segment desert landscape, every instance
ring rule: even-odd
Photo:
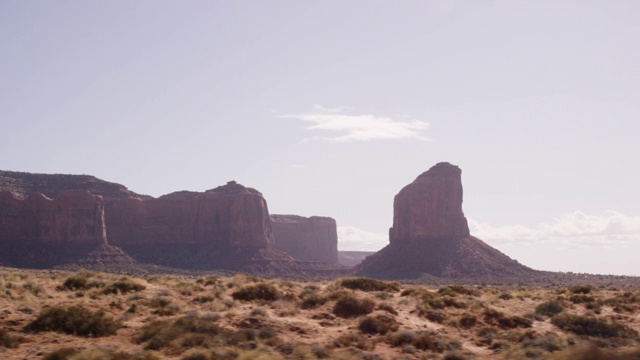
[[[139,277],[80,271],[75,273],[49,270],[21,270],[2,268],[0,272],[0,356],[4,359],[363,359],[633,359],[639,358],[640,294],[638,286],[625,285],[624,279],[598,285],[423,285],[382,281],[357,277],[318,281],[270,279],[244,275],[224,276],[184,276],[159,274]]]
[[[0,0],[0,360],[249,360],[253,359],[470,360],[640,360],[640,120],[640,1],[507,1],[394,0],[306,1],[292,0],[92,1]]]

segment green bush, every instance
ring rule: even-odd
[[[543,302],[536,306],[535,311],[538,314],[545,316],[552,316],[561,313],[564,309],[562,302],[558,300],[549,300],[551,301]]]
[[[376,304],[372,300],[366,299],[360,299],[351,294],[345,294],[336,301],[333,309],[333,313],[339,317],[348,318],[355,317],[368,314],[372,312]]]
[[[114,335],[121,324],[110,317],[105,316],[104,312],[100,311],[92,312],[80,306],[72,306],[67,308],[63,307],[53,307],[43,310],[35,320],[27,326],[26,330],[35,332],[50,331],[60,332],[78,336],[95,337]]]
[[[372,316],[367,316],[362,319],[359,323],[358,327],[361,332],[367,334],[379,334],[383,335],[391,331],[396,331],[398,328],[398,323],[392,317],[385,315],[379,315],[374,317]]]
[[[636,331],[623,324],[621,324],[612,320],[600,319],[595,317],[563,314],[552,317],[551,322],[556,326],[563,330],[571,332],[580,335],[585,335],[604,338],[632,338],[638,335]]]
[[[345,278],[338,281],[338,285],[342,287],[347,288],[354,290],[367,291],[365,292],[379,291],[396,292],[400,290],[400,286],[396,283],[392,283],[363,277],[356,277],[352,278]]]
[[[239,289],[235,291],[231,294],[232,298],[236,300],[247,301],[253,301],[257,300],[266,301],[274,301],[281,297],[280,293],[274,285],[263,283],[256,283],[258,284],[244,286]]]

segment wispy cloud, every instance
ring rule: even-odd
[[[546,223],[541,223],[534,227],[528,227],[519,225],[495,226],[469,219],[470,232],[475,236],[493,244],[511,244],[534,245],[538,243],[551,243],[566,247],[594,247],[625,246],[632,242],[640,242],[640,216],[629,216],[619,212],[610,210],[598,215],[593,215],[578,211],[561,215]]]
[[[388,244],[388,238],[387,234],[377,233],[367,231],[351,226],[340,226],[337,228],[338,242],[338,248],[342,251],[375,251],[379,250]]]
[[[317,136],[313,138],[337,142],[362,141],[403,139],[428,140],[421,132],[430,125],[426,122],[408,118],[396,118],[366,114],[347,114],[343,111],[349,108],[342,107],[338,108],[328,108],[316,105],[313,112],[293,114],[277,115],[278,118],[287,118],[301,120],[312,124],[306,128],[311,131],[322,131],[335,134],[328,136]]]

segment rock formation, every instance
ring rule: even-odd
[[[183,268],[237,268],[261,250],[271,248],[274,242],[272,229],[266,202],[261,193],[254,189],[245,187],[234,182],[229,183],[203,193],[182,191],[147,200],[133,199],[109,199],[105,201],[107,229],[110,243],[122,248],[139,261]]]
[[[89,192],[94,195],[100,195],[106,198],[133,198],[146,199],[150,198],[149,196],[136,194],[120,184],[104,181],[93,176],[85,175],[49,174],[38,174],[22,172],[4,171],[0,170],[0,191],[10,191],[16,198],[23,199],[34,193],[40,193],[50,198],[56,198],[60,192],[68,190],[84,190]]]
[[[478,239],[470,235],[466,219],[462,211],[462,197],[461,170],[456,166],[446,163],[438,163],[400,191],[394,199],[394,213],[393,226],[389,232],[391,243],[377,253],[366,258],[357,268],[359,274],[387,278],[415,278],[425,274],[442,277],[483,277],[488,279],[492,277],[516,277],[533,274],[534,271],[520,264]]]
[[[313,216],[308,218],[294,215],[271,215],[275,244],[276,248],[300,260],[321,262],[334,264],[338,264],[337,239],[337,229],[335,220],[329,217],[323,217]]]
[[[52,199],[36,192],[25,199],[18,199],[9,191],[0,191],[0,257],[4,258],[3,263],[38,268],[48,267],[71,261],[80,257],[87,252],[107,243],[103,201],[102,197],[93,195],[86,191],[78,190],[59,191],[57,198]]]

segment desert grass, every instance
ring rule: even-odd
[[[501,286],[419,285],[360,278],[348,278],[331,281],[305,281],[263,278],[245,275],[226,276],[212,275],[201,276],[153,275],[142,277],[116,275],[93,272],[34,271],[0,268],[0,359],[142,359],[513,359],[638,359],[640,320],[640,292],[634,287],[581,285],[561,286]]]

